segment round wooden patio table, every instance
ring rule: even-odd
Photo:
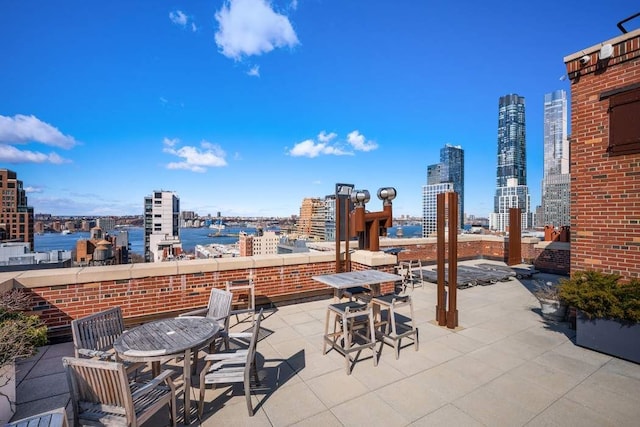
[[[125,332],[115,341],[114,348],[119,358],[126,361],[151,363],[154,376],[159,373],[161,362],[176,357],[183,356],[184,360],[183,376],[184,380],[184,424],[190,424],[191,359],[192,355],[215,339],[219,331],[219,324],[215,320],[204,317],[195,317],[186,316],[159,320],[140,325]]]

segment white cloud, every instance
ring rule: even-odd
[[[0,115],[0,143],[9,144],[22,144],[32,142],[36,142],[65,149],[69,149],[77,145],[77,141],[71,136],[62,134],[58,129],[40,120],[33,115],[29,116],[18,114],[13,117],[9,117]]]
[[[166,137],[163,140],[163,145],[165,145],[165,147],[173,147],[179,143],[181,141],[177,138],[175,138],[171,139]]]
[[[174,24],[184,28],[189,28],[193,32],[197,32],[198,28],[194,21],[181,10],[177,10],[169,13],[169,18]]]
[[[326,131],[321,131],[318,136],[318,139],[320,142],[327,143],[336,138],[337,136],[337,134],[332,132],[328,134],[327,135]]]
[[[239,60],[244,56],[260,55],[285,46],[293,47],[299,44],[297,36],[288,18],[274,11],[268,0],[225,0],[224,6],[214,15],[220,27],[215,35],[215,41],[222,54],[235,60]]]
[[[355,131],[350,132],[347,137],[347,141],[354,149],[358,151],[362,151],[366,152],[374,150],[378,148],[378,145],[373,141],[367,141],[364,135],[360,134],[358,130],[353,130]]]
[[[294,10],[296,10],[298,6],[298,0],[291,0],[290,4],[290,8]]]
[[[28,187],[24,187],[25,192],[28,193],[40,193],[43,191],[42,188],[30,186],[26,186]]]
[[[0,162],[15,163],[46,163],[59,164],[68,163],[71,161],[61,157],[56,153],[53,152],[48,154],[26,150],[20,150],[13,146],[5,144],[0,144]]]
[[[318,135],[316,140],[310,139],[305,140],[296,144],[292,149],[288,151],[288,154],[294,157],[306,157],[313,158],[322,155],[353,155],[354,153],[344,148],[345,143],[337,140],[338,136],[335,132],[328,133],[323,130]],[[348,133],[346,143],[354,150],[368,152],[379,147],[374,141],[367,141],[365,137],[356,130]]]
[[[169,13],[169,17],[172,22],[177,25],[184,26],[182,27],[186,26],[187,22],[188,22],[188,18],[182,11],[178,10]]]
[[[170,139],[165,137],[163,140],[163,152],[174,155],[182,159],[182,161],[168,163],[166,166],[168,169],[185,170],[202,173],[206,171],[208,167],[221,167],[227,165],[225,158],[225,152],[217,145],[204,140],[201,142],[200,147],[186,146],[177,148],[180,141],[179,139]]]
[[[348,155],[352,153],[344,152],[340,147],[329,145],[323,142],[319,142],[309,139],[298,143],[289,151],[289,154],[294,157],[306,157],[313,158],[322,155]]]
[[[256,77],[260,77],[260,68],[258,65],[254,65],[248,72],[247,70],[247,75]]]

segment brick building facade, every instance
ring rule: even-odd
[[[571,82],[571,246],[571,271],[592,270],[619,274],[626,278],[640,278],[640,30],[635,30],[575,53],[564,58],[568,77]]]

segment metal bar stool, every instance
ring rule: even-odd
[[[340,353],[345,356],[345,364],[347,376],[351,373],[352,365],[356,362],[359,355],[363,349],[371,349],[373,353],[373,358],[374,366],[377,366],[377,361],[373,309],[370,304],[364,304],[352,301],[347,302],[332,304],[327,307],[323,347],[323,355],[327,353],[327,344]],[[334,323],[333,332],[329,332],[329,326],[330,318],[333,313],[334,317]],[[354,358],[350,354],[355,352]]]
[[[407,338],[411,340],[415,346],[415,351],[418,351],[419,345],[418,330],[415,326],[413,303],[410,295],[387,294],[386,295],[377,296],[372,299],[372,304],[377,304],[380,308],[381,313],[386,310],[386,318],[378,324],[385,325],[384,332],[379,333],[381,340],[386,344],[393,346],[396,354],[396,360],[399,356],[400,346],[402,338]],[[397,321],[396,317],[397,313],[397,309],[405,306],[409,306],[410,314],[410,325]]]

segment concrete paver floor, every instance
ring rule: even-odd
[[[325,426],[383,425],[388,426],[449,425],[484,426],[636,426],[640,417],[640,365],[576,346],[573,331],[566,322],[551,322],[542,318],[537,300],[531,292],[533,280],[512,280],[458,291],[459,328],[452,330],[435,324],[436,285],[431,283],[408,291],[413,298],[420,341],[419,352],[412,346],[403,347],[397,361],[392,348],[384,345],[376,368],[365,350],[349,376],[345,373],[343,357],[334,350],[322,355],[324,321],[328,299],[268,309],[262,324],[264,336],[258,343],[261,386],[252,396],[256,415],[248,417],[242,385],[206,389],[204,419],[197,420],[194,403],[192,425]],[[61,356],[73,354],[72,343],[44,346],[35,357],[18,363],[18,404],[15,419],[64,406],[71,418],[68,389],[61,361]],[[149,426],[168,425],[168,410],[147,422]],[[540,280],[557,280],[559,276],[543,275]],[[197,401],[199,391],[194,387],[191,400]],[[179,392],[178,413],[182,407],[182,396]],[[249,324],[237,324],[236,328],[247,329]]]

